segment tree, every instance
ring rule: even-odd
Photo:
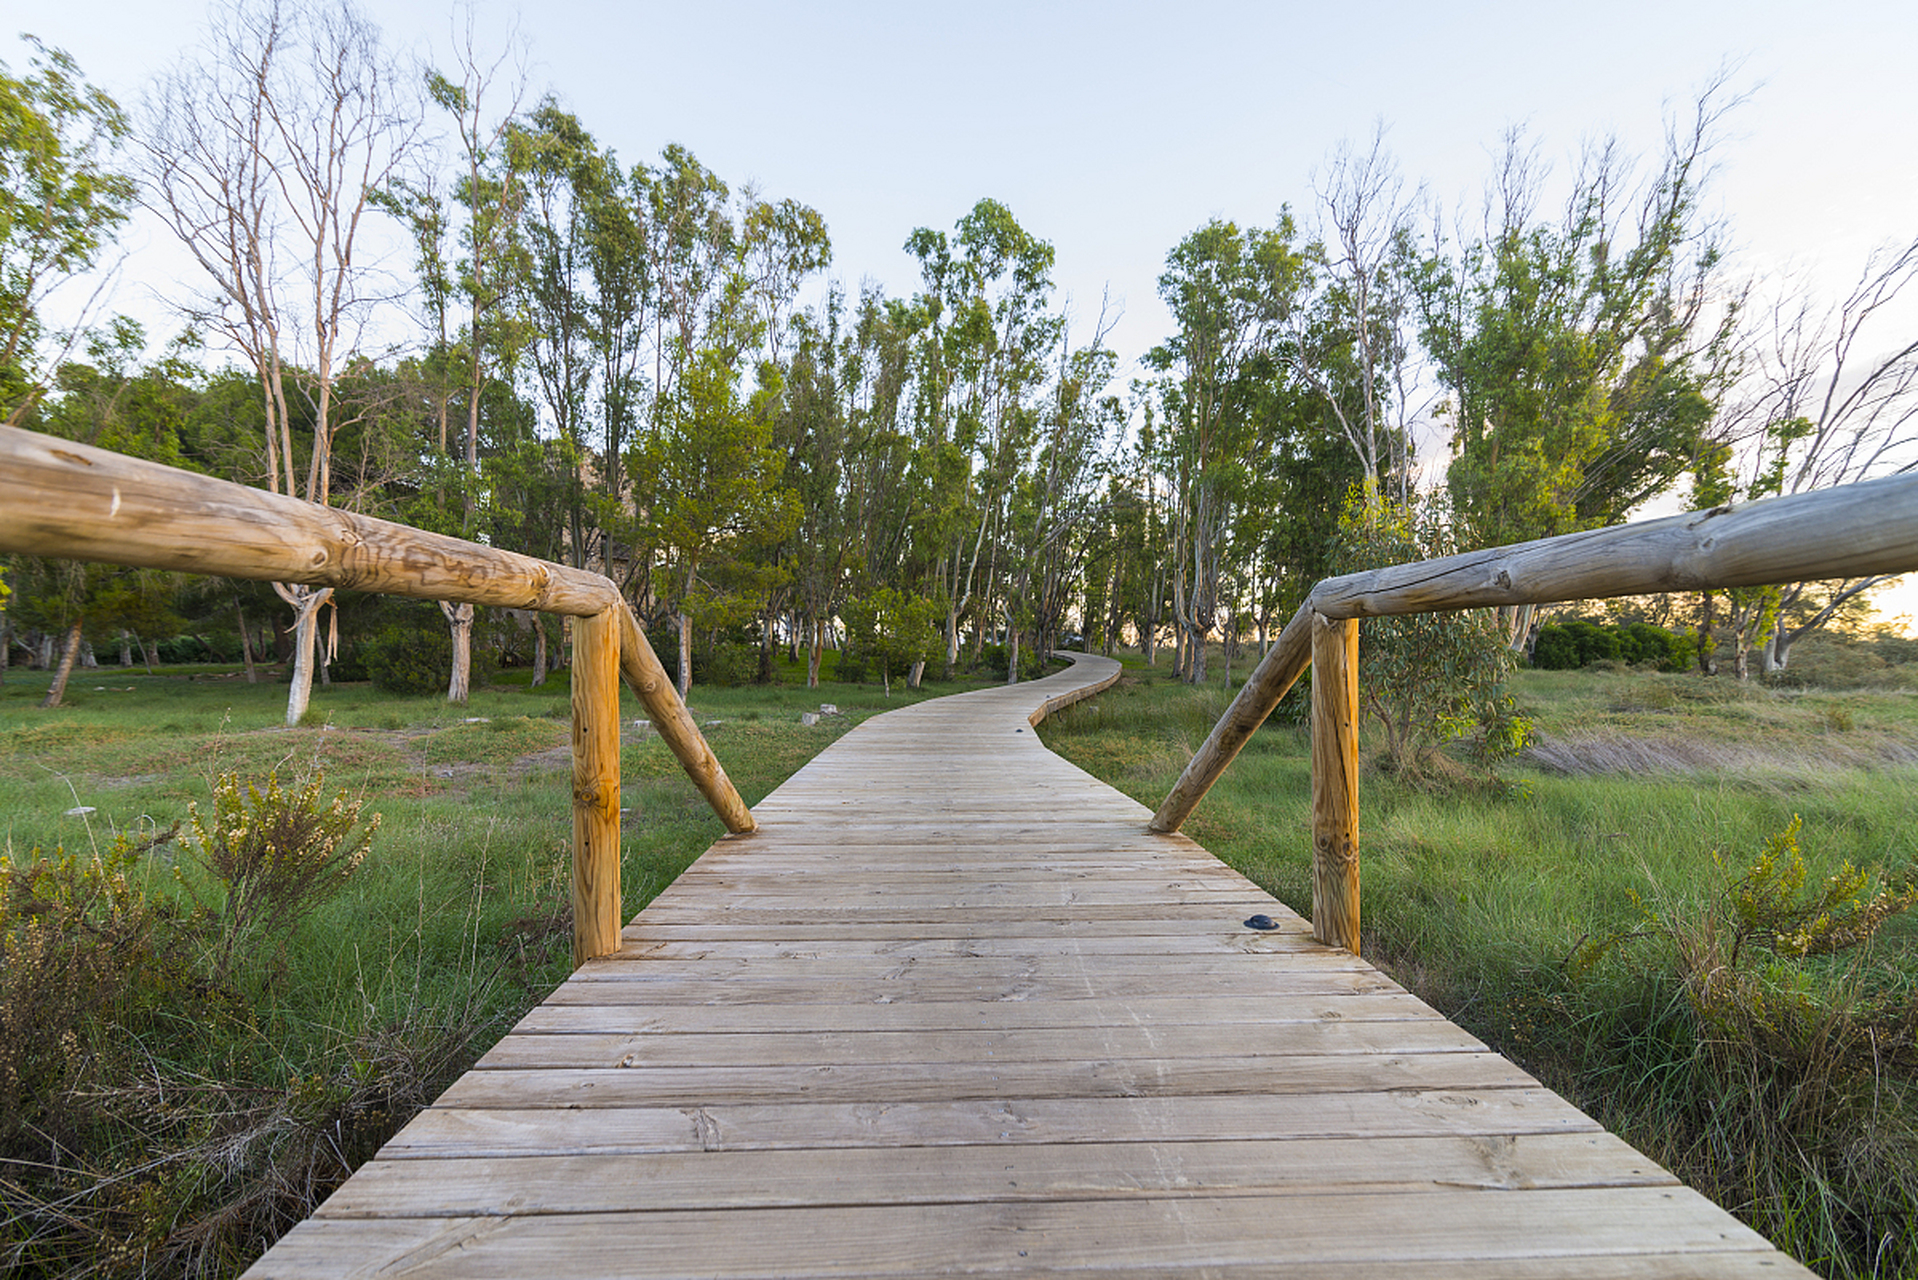
[[[1524,747],[1530,728],[1502,684],[1514,660],[1489,610],[1404,615],[1367,619],[1361,632],[1359,686],[1364,707],[1384,732],[1392,768],[1413,775],[1428,771],[1440,746],[1477,731],[1479,758],[1492,765]],[[1459,549],[1441,502],[1407,506],[1393,503],[1360,484],[1348,493],[1339,524],[1334,571],[1346,573],[1440,557]]]
[[[466,304],[464,354],[467,421],[464,439],[462,535],[470,539],[477,531],[480,423],[483,394],[489,378],[503,374],[510,380],[524,339],[510,305],[522,264],[515,227],[524,195],[508,137],[518,100],[516,88],[504,112],[489,118],[485,100],[507,55],[484,67],[474,47],[470,11],[467,39],[459,55],[459,83],[436,71],[427,74],[427,97],[453,117],[460,150],[456,158],[459,171],[452,190],[463,215],[456,238],[464,254],[455,272],[429,272],[428,295],[448,277]],[[442,601],[439,606],[449,625],[452,658],[447,699],[454,704],[465,704],[469,695],[474,604]]]
[[[891,673],[924,666],[942,641],[937,626],[939,607],[933,599],[883,586],[866,597],[847,600],[844,611],[849,640],[859,648],[877,658],[884,689],[889,697]]]
[[[1305,258],[1294,246],[1295,228],[1288,214],[1273,228],[1241,231],[1235,224],[1214,219],[1190,235],[1170,252],[1158,288],[1180,330],[1145,358],[1160,375],[1156,389],[1165,420],[1159,436],[1162,467],[1170,485],[1173,616],[1184,644],[1186,679],[1195,684],[1205,680],[1205,640],[1219,620],[1221,566],[1257,428],[1248,411],[1256,376],[1272,372],[1260,359],[1271,354],[1305,286]]]
[[[683,699],[691,684],[692,631],[696,618],[715,626],[752,616],[751,600],[718,573],[744,539],[777,540],[799,516],[791,493],[779,484],[783,461],[772,445],[771,423],[759,407],[740,403],[735,374],[721,349],[706,348],[684,368],[656,426],[636,452],[634,470],[648,478],[642,505],[650,535],[663,557],[656,589],[677,615],[680,634],[679,691]]]
[[[253,365],[265,411],[265,471],[270,489],[326,506],[331,497],[336,381],[357,348],[367,311],[379,301],[357,256],[367,213],[400,170],[418,137],[421,113],[400,69],[383,50],[377,28],[349,3],[238,0],[216,13],[202,50],[159,79],[142,130],[147,203],[190,251],[206,276],[207,292],[183,305],[190,317],[228,340]],[[331,589],[277,583],[274,590],[295,610],[296,639],[287,723],[298,723],[309,703],[315,666],[318,611],[331,597]],[[297,467],[288,381],[305,401],[311,416],[304,484]]]
[[[1885,316],[1918,275],[1918,238],[1907,244],[1882,246],[1868,257],[1853,288],[1837,304],[1823,305],[1797,281],[1783,281],[1776,300],[1758,316],[1753,366],[1744,402],[1728,415],[1720,430],[1729,443],[1744,443],[1745,484],[1754,492],[1797,493],[1914,469],[1918,460],[1918,340],[1882,333]],[[1769,627],[1761,629],[1761,663],[1767,673],[1786,667],[1793,642],[1841,614],[1885,578],[1869,577],[1826,582],[1783,585]]]
[[[1118,398],[1105,392],[1117,368],[1118,358],[1105,344],[1110,314],[1102,309],[1089,344],[1074,349],[1065,333],[1059,345],[1058,368],[1042,411],[1038,449],[1032,468],[1020,481],[1012,521],[1012,594],[1026,606],[1034,650],[1041,660],[1057,646],[1069,604],[1081,595],[1082,576],[1091,547],[1094,515],[1102,497],[1105,445],[1122,433],[1125,414]],[[1008,681],[1016,680],[1018,671],[1016,659],[1008,664]]]
[[[27,37],[34,51],[29,75],[17,78],[0,62],[0,421],[18,426],[46,390],[50,373],[73,351],[84,333],[78,324],[54,353],[42,353],[43,305],[52,291],[93,267],[134,204],[133,179],[116,169],[114,157],[128,134],[127,116],[112,98],[84,81],[75,62],[65,53]]]
[[[1414,308],[1412,295],[1415,266],[1409,213],[1411,202],[1394,162],[1384,149],[1384,129],[1380,124],[1364,152],[1343,143],[1331,156],[1328,172],[1316,186],[1322,231],[1310,254],[1324,276],[1312,306],[1298,308],[1290,348],[1292,366],[1323,398],[1363,474],[1384,485],[1400,504],[1408,501],[1412,475],[1409,328]]]
[[[1048,310],[1055,253],[1053,246],[1027,232],[1003,203],[986,197],[956,222],[953,234],[917,227],[904,244],[920,263],[922,290],[911,307],[916,381],[913,409],[919,471],[930,507],[921,523],[936,594],[946,605],[947,677],[958,662],[961,623],[977,597],[992,602],[1003,566],[1000,559],[1015,481],[1030,452],[1038,424],[1033,400],[1061,334],[1062,320]]]
[[[1424,263],[1419,295],[1423,341],[1448,392],[1455,456],[1447,477],[1453,501],[1474,545],[1506,544],[1614,523],[1688,471],[1723,388],[1734,307],[1710,312],[1721,261],[1716,228],[1702,221],[1697,206],[1713,134],[1726,106],[1714,84],[1698,99],[1690,127],[1670,129],[1661,167],[1637,201],[1635,229],[1622,224],[1630,166],[1609,143],[1587,155],[1562,216],[1555,224],[1534,220],[1544,174],[1518,134],[1508,137],[1487,228],[1454,262],[1435,252]]]

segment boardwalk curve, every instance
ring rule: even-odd
[[[1315,944],[1302,920],[1184,836],[1146,834],[1150,811],[1046,751],[1030,727],[1038,715],[1116,680],[1116,662],[1086,657],[1048,679],[922,703],[866,721],[755,807],[759,833],[722,839],[626,927],[619,953],[588,963],[249,1272],[252,1277],[578,1277],[975,1275],[1381,1277],[1780,1277],[1810,1273],[1355,956]],[[1256,912],[1281,922],[1273,933],[1242,926]]]

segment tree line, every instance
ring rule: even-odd
[[[1057,298],[1054,247],[993,198],[902,239],[920,280],[905,297],[838,282],[824,213],[716,175],[683,145],[637,161],[618,156],[555,96],[530,100],[510,58],[483,55],[472,32],[444,68],[395,57],[364,12],[333,0],[233,0],[130,110],[90,84],[65,54],[37,46],[26,74],[0,69],[0,401],[8,422],[604,572],[620,584],[686,686],[722,646],[806,655],[812,683],[828,647],[851,646],[889,678],[1004,661],[1009,675],[1065,641],[1167,647],[1182,677],[1206,681],[1209,648],[1263,642],[1333,565],[1341,521],[1435,529],[1462,550],[1611,524],[1668,493],[1711,506],[1911,467],[1918,343],[1884,339],[1884,314],[1918,270],[1918,242],[1874,256],[1836,307],[1788,281],[1740,281],[1702,196],[1731,93],[1709,84],[1648,161],[1594,144],[1559,178],[1520,132],[1506,138],[1478,209],[1447,214],[1405,180],[1377,134],[1332,152],[1303,204],[1260,226],[1212,218],[1168,250],[1158,287],[1173,324],[1129,377],[1109,344],[1110,312],[1085,320]],[[291,723],[337,654],[341,603],[330,589],[184,581],[168,574],[15,559],[0,658],[37,647],[63,680],[89,637],[140,643],[229,615],[250,671],[265,618],[292,667]],[[165,225],[195,264],[172,297],[183,331],[159,356],[124,317],[52,327],[48,293],[85,284],[137,207]],[[1679,603],[1707,671],[1720,647],[1782,665],[1796,636],[1858,605],[1871,580],[1710,593]],[[466,698],[476,620],[472,605],[443,606],[454,701]],[[492,634],[522,637],[545,670],[547,623],[492,619]],[[374,259],[377,222],[412,248],[405,272]],[[1521,610],[1498,621],[1521,647],[1536,624]]]

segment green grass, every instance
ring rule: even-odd
[[[1895,917],[1864,952],[1754,966],[1750,1000],[1732,1026],[1705,1023],[1687,1001],[1700,976],[1684,950],[1725,925],[1728,885],[1797,814],[1811,886],[1851,863],[1909,876],[1918,864],[1918,696],[1901,680],[1875,690],[1770,689],[1684,675],[1522,671],[1512,683],[1539,731],[1538,747],[1497,782],[1416,787],[1368,769],[1360,798],[1365,953],[1421,995],[1810,1263],[1838,1276],[1918,1272],[1918,1107],[1918,928],[1910,916]],[[1269,721],[1190,818],[1187,833],[1302,913],[1310,915],[1309,743],[1303,727]],[[1217,687],[1195,692],[1134,663],[1121,685],[1044,723],[1041,735],[1055,751],[1156,808],[1225,701]],[[1837,1059],[1840,1026],[1870,1027],[1877,1057]],[[1600,950],[1599,964],[1567,963]]]

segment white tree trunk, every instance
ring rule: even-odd
[[[683,703],[689,692],[691,683],[692,643],[691,618],[682,610],[678,615],[679,653],[677,687],[680,698]]]
[[[332,588],[288,587],[275,583],[275,590],[296,609],[292,679],[285,723],[290,727],[298,726],[304,716],[310,703],[317,653],[318,611],[332,595]]]
[[[455,605],[442,600],[439,605],[449,623],[452,648],[452,665],[447,698],[450,703],[464,705],[468,700],[470,690],[471,638],[475,608],[469,601]]]
[[[77,618],[70,626],[58,669],[43,700],[39,705],[43,709],[60,707],[74,663],[82,645],[82,623]]]

